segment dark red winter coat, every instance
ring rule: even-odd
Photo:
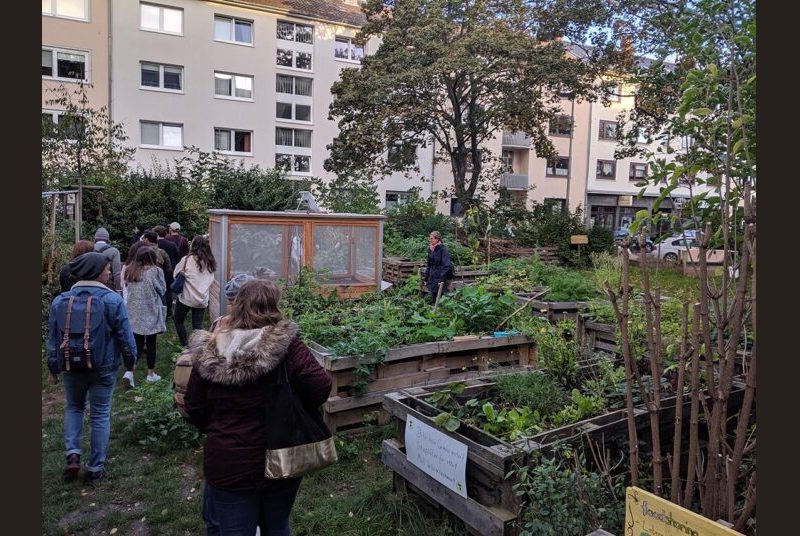
[[[204,453],[204,470],[206,479],[212,486],[229,490],[252,490],[270,484],[264,476],[266,443],[265,402],[265,385],[276,381],[277,367],[285,358],[289,380],[293,389],[307,407],[317,410],[329,397],[332,382],[329,375],[301,340],[297,324],[283,319],[275,325],[259,329],[220,330],[213,333],[201,330],[193,332],[189,346],[192,353],[193,368],[188,383],[185,398],[185,407],[191,422],[207,435]]]

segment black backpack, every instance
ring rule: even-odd
[[[93,360],[95,356],[102,356],[105,347],[108,328],[105,319],[105,305],[100,296],[94,296],[88,292],[78,292],[65,301],[60,302],[56,314],[56,327],[61,339],[57,352],[58,361],[62,371],[78,372],[91,370],[93,366]]]

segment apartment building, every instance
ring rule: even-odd
[[[230,1],[168,0],[158,1],[112,0],[112,112],[114,121],[123,123],[136,150],[135,163],[149,169],[156,162],[167,163],[185,154],[184,148],[192,146],[269,168],[285,168],[291,178],[314,177],[332,178],[322,167],[328,153],[326,147],[339,131],[335,123],[327,118],[332,96],[329,89],[344,68],[358,68],[362,57],[378,48],[374,39],[362,47],[352,41],[364,18],[359,5],[338,0],[244,0]],[[397,199],[413,185],[428,186],[425,196],[430,194],[430,183],[410,182],[398,174],[379,181],[380,197]],[[426,170],[426,154],[420,153],[420,165]]]
[[[54,90],[62,86],[70,90],[78,89],[81,84],[85,85],[90,106],[96,109],[109,104],[109,0],[42,0],[42,119],[57,125],[62,115],[63,107],[49,102],[55,97]]]

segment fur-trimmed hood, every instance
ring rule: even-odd
[[[220,330],[213,333],[203,330],[197,330],[192,333],[189,344],[193,365],[197,370],[201,377],[211,382],[231,386],[243,385],[257,380],[276,368],[281,361],[286,357],[287,351],[299,331],[298,326],[293,322],[284,319],[274,325],[256,329],[248,329]]]

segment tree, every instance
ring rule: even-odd
[[[381,177],[394,171],[415,171],[414,158],[402,158],[408,147],[435,144],[437,161],[450,161],[454,194],[468,208],[482,180],[488,151],[482,150],[502,129],[529,133],[538,156],[552,157],[556,151],[547,136],[546,123],[558,113],[559,92],[572,92],[576,98],[597,99],[598,91],[608,86],[598,83],[600,76],[618,57],[608,35],[596,33],[593,48],[582,48],[579,60],[567,53],[567,44],[553,36],[576,37],[575,42],[582,42],[591,24],[607,22],[610,15],[605,2],[590,0],[579,2],[508,2],[433,0],[369,0],[364,8],[368,20],[356,38],[362,42],[376,35],[383,40],[376,54],[366,57],[361,68],[345,69],[331,90],[335,98],[329,110],[329,119],[337,120],[340,132],[331,145],[324,169],[338,173],[364,172]],[[383,157],[389,148],[398,145],[397,157]]]

